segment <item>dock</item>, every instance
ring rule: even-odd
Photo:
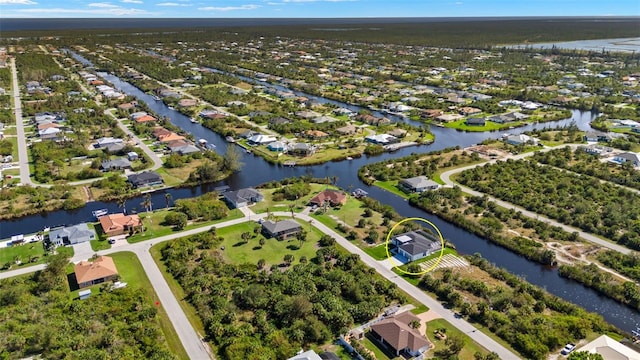
[[[286,161],[282,164],[285,166],[290,167],[294,167],[296,164],[296,162],[292,161]]]

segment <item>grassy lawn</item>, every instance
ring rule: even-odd
[[[171,234],[177,232],[172,226],[162,225],[166,216],[170,210],[165,209],[161,209],[148,214],[146,213],[139,213],[145,227],[145,231],[131,236],[126,239],[130,243],[134,243],[151,239]],[[213,221],[192,223],[186,226],[182,231],[184,231],[196,228],[213,225],[217,223],[239,218],[243,216],[240,210],[234,209],[229,211],[225,218]]]
[[[248,222],[224,228],[218,230],[218,234],[225,239],[221,244],[220,248],[224,247],[223,253],[228,261],[234,263],[246,263],[255,264],[261,259],[266,260],[266,266],[283,264],[283,257],[287,254],[295,255],[293,264],[299,263],[300,257],[305,256],[309,259],[313,258],[317,250],[316,244],[322,234],[317,229],[313,228],[309,232],[309,224],[303,221],[299,221],[305,230],[308,232],[307,239],[298,250],[300,243],[297,239],[293,238],[280,241],[273,238],[266,239],[264,246],[259,246],[259,239],[264,238],[261,234],[255,235],[253,231],[258,224],[254,222]],[[242,239],[240,235],[244,232],[248,232],[252,235],[246,244]]]
[[[5,139],[8,140],[12,145],[12,155],[15,162],[18,158],[18,142],[17,137],[9,137]]]
[[[390,180],[388,181],[376,181],[375,180],[374,185],[401,197],[407,199],[409,198],[409,194],[406,193],[401,190],[397,187],[398,181],[399,180]]]
[[[0,268],[5,264],[10,262],[12,265],[10,269],[0,270],[1,271],[14,270],[18,268],[26,267],[44,263],[46,263],[48,257],[45,253],[42,242],[36,242],[32,243],[27,243],[20,245],[12,246],[0,249]],[[69,257],[73,257],[74,251],[72,247],[60,247],[55,250],[59,253],[64,253]],[[15,265],[15,261],[17,257],[22,261],[22,265]],[[37,261],[33,262],[29,262],[30,256],[37,257]]]
[[[0,249],[0,265],[4,265],[5,263],[10,262],[15,263],[16,258],[18,258],[24,263],[29,264],[29,257],[35,257],[42,258],[45,252],[42,242],[36,242],[32,243],[27,243],[20,245],[11,246],[4,248]],[[38,261],[39,264],[41,261]]]
[[[277,202],[273,200],[273,194],[278,188],[270,189],[260,189],[260,192],[264,195],[264,200],[251,206],[251,209],[256,213],[263,213],[268,210],[272,212],[277,211],[289,211],[289,206],[294,204],[294,212],[301,212],[312,197],[313,197],[323,190],[327,188],[335,189],[335,187],[329,185],[323,184],[311,183],[310,186],[311,190],[309,194],[297,200],[285,200]]]
[[[521,122],[511,122],[504,124],[495,123],[490,121],[486,121],[485,126],[466,125],[466,119],[459,120],[444,124],[445,127],[454,129],[459,130],[471,132],[478,132],[491,131],[503,129],[506,129],[510,127],[515,127],[523,125]]]
[[[185,163],[184,167],[174,168],[168,168],[162,167],[156,171],[163,177],[164,183],[167,186],[173,186],[184,183],[188,179],[190,174],[199,166],[204,162],[200,159],[192,159],[189,163]]]
[[[446,334],[448,337],[453,335],[462,337],[464,339],[465,345],[462,351],[458,354],[458,358],[462,360],[473,360],[475,352],[479,352],[485,355],[489,352],[474,341],[472,341],[470,337],[456,329],[452,324],[443,319],[435,319],[427,323],[427,328],[428,338],[435,344],[435,348],[426,353],[428,356],[433,356],[434,352],[445,348],[445,341],[436,339],[432,332],[437,329],[446,329]]]
[[[373,247],[368,247],[363,249],[366,253],[372,257],[377,260],[385,260],[387,257],[386,249],[386,245],[384,243]]]
[[[371,336],[368,332],[365,337],[361,342],[366,348],[372,352],[377,360],[389,360],[394,358],[392,357],[391,357],[384,352],[378,345],[378,343],[374,343],[370,338]]]

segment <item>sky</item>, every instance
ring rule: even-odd
[[[472,17],[495,16],[640,16],[640,0],[112,0],[106,1],[94,0],[0,0],[0,19],[5,18],[110,18],[116,17],[177,18],[326,18],[351,17]]]

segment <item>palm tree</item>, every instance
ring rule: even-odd
[[[126,214],[126,198],[122,197],[117,200],[118,206],[122,208],[123,209],[123,213]]]
[[[171,193],[167,192],[166,194],[165,192],[165,196],[166,208],[168,209],[170,203],[172,199],[172,197]]]
[[[152,205],[151,195],[150,193],[146,193],[144,196],[144,200],[141,204],[145,209],[147,213],[151,211],[152,211]]]

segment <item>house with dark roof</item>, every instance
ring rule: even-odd
[[[95,231],[89,229],[86,223],[82,223],[76,225],[51,229],[49,235],[50,242],[55,246],[72,245],[96,239]]]
[[[100,169],[102,171],[111,171],[116,170],[131,169],[132,165],[130,161],[126,158],[118,158],[116,159],[103,161],[101,164]]]
[[[224,200],[233,208],[238,208],[246,206],[250,204],[259,202],[264,199],[263,195],[257,190],[253,188],[245,188],[234,191],[228,191],[223,194]]]
[[[465,122],[467,124],[465,125],[474,126],[485,126],[486,124],[486,119],[481,117],[474,117],[470,118],[467,118]]]
[[[133,174],[128,176],[128,180],[133,186],[135,188],[146,186],[162,185],[163,181],[162,177],[157,173],[153,171],[148,171],[137,174]]]
[[[409,261],[413,261],[421,259],[441,249],[442,247],[440,240],[422,230],[418,230],[401,234],[393,237],[391,243],[392,247],[391,252],[405,258]]]
[[[100,256],[92,262],[86,261],[81,261],[74,266],[74,271],[79,288],[82,288],[97,284],[103,283],[107,281],[115,280],[118,276],[118,271],[112,258],[107,256]]]
[[[293,155],[300,156],[309,156],[315,153],[315,148],[316,147],[306,143],[295,143],[289,148],[288,152]]]
[[[309,205],[323,206],[327,204],[331,206],[345,205],[347,198],[345,193],[338,190],[326,189],[321,192],[309,200]]]
[[[418,317],[408,311],[388,317],[381,321],[371,325],[371,331],[375,339],[379,341],[382,346],[388,349],[397,356],[404,355],[408,355],[408,357],[418,357],[433,346],[429,340],[417,330],[409,325],[414,321],[421,321]]]
[[[123,143],[123,139],[110,137],[103,137],[96,140],[96,144],[93,146],[96,148],[101,148],[111,144],[118,143]]]
[[[273,237],[279,240],[283,240],[296,235],[302,231],[302,226],[298,222],[294,220],[287,219],[275,222],[270,220],[264,221],[262,224],[262,232],[265,236],[269,238]]]
[[[440,184],[436,183],[435,181],[431,180],[425,176],[416,176],[418,177],[409,178],[399,181],[398,185],[403,191],[408,192],[423,192],[429,190],[435,190],[439,188]]]

